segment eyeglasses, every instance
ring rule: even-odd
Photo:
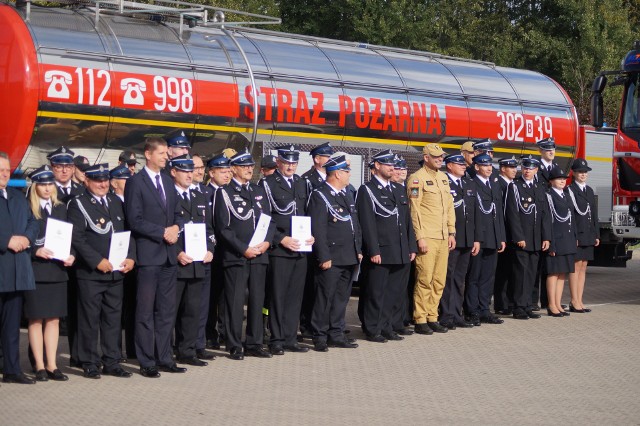
[[[205,167],[203,166],[199,167],[194,167],[194,171],[204,171],[205,169]]]

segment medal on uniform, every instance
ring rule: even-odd
[[[242,204],[242,206],[246,206],[246,202],[244,201],[240,204]]]
[[[532,202],[532,198],[530,196],[527,200],[528,202]]]
[[[337,220],[334,216],[333,221],[333,222],[337,222]]]
[[[100,224],[104,224],[105,223],[105,219],[104,218],[100,218],[99,220]]]
[[[243,213],[243,209],[244,208],[240,207],[237,209],[238,213]]]

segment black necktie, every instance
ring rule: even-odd
[[[162,186],[160,182],[160,176],[158,173],[155,177],[157,190],[162,201],[164,206],[166,207],[166,197]]]
[[[488,179],[485,183],[485,184],[490,191],[491,189],[491,187],[489,182]]]
[[[105,198],[100,198],[100,203],[106,212],[108,212],[108,208],[107,204],[105,200]]]
[[[63,187],[62,190],[65,196],[68,196],[69,194],[69,188],[65,187]]]
[[[188,193],[185,190],[182,194],[182,196],[185,201],[189,201]]]
[[[50,208],[50,204],[48,203],[47,202],[43,208],[42,207],[43,213],[43,219],[45,219],[49,217],[51,213]]]
[[[290,188],[292,188],[293,182],[292,183],[292,178],[288,178],[286,179],[288,184]]]
[[[459,179],[456,180],[456,185],[460,188],[462,188],[461,180]]]

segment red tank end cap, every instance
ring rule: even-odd
[[[38,72],[37,57],[34,44],[30,33],[23,19],[13,6],[5,4],[0,4],[0,61],[0,91],[2,98],[0,105],[0,151],[4,151],[9,155],[12,168],[17,167],[24,155],[30,142],[36,119],[38,107]]]

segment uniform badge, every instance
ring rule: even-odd
[[[532,198],[530,197],[528,198],[527,199],[528,202],[532,202]]]
[[[241,204],[243,205],[241,206],[246,206],[246,202],[244,201],[243,200]]]
[[[337,220],[334,216],[333,221],[333,222],[337,222]]]
[[[529,204],[528,203],[524,203],[523,206],[525,209],[529,207]]]
[[[431,186],[435,185],[434,184],[434,182],[432,181],[426,181],[426,185]]]
[[[255,199],[256,200],[262,200],[263,198],[263,196],[259,195],[260,196],[256,196]]]
[[[443,184],[448,185],[449,185],[449,184],[448,180],[443,180]]]
[[[260,202],[256,202],[258,208],[262,209]]]
[[[414,179],[412,183],[415,185],[415,184],[419,184],[420,183],[418,179]]]
[[[457,195],[456,191],[455,190],[451,190],[450,192],[453,197],[456,197]]]
[[[336,195],[334,191],[332,191],[329,193],[333,196],[335,196]]]
[[[322,177],[318,177],[317,180],[320,182],[322,182]]]
[[[244,210],[242,207],[240,207],[237,209],[238,213],[243,213],[243,209]]]
[[[342,213],[343,212],[343,208],[340,208],[338,211]]]
[[[473,196],[473,190],[467,190],[467,196]]]
[[[238,186],[236,186],[235,189],[237,192],[240,192],[241,190],[242,189]]]
[[[494,178],[494,182],[498,182],[498,178],[496,178],[498,177]]]
[[[377,185],[377,188],[381,190],[382,188],[382,186],[381,185]]]
[[[411,188],[410,191],[410,198],[418,198],[419,194],[419,188]]]
[[[105,223],[105,219],[104,218],[100,218],[99,221],[102,225],[103,224]]]
[[[117,216],[117,220],[120,221],[122,220],[121,217]]]
[[[97,203],[96,202],[95,198],[91,198],[91,203],[93,204]]]

